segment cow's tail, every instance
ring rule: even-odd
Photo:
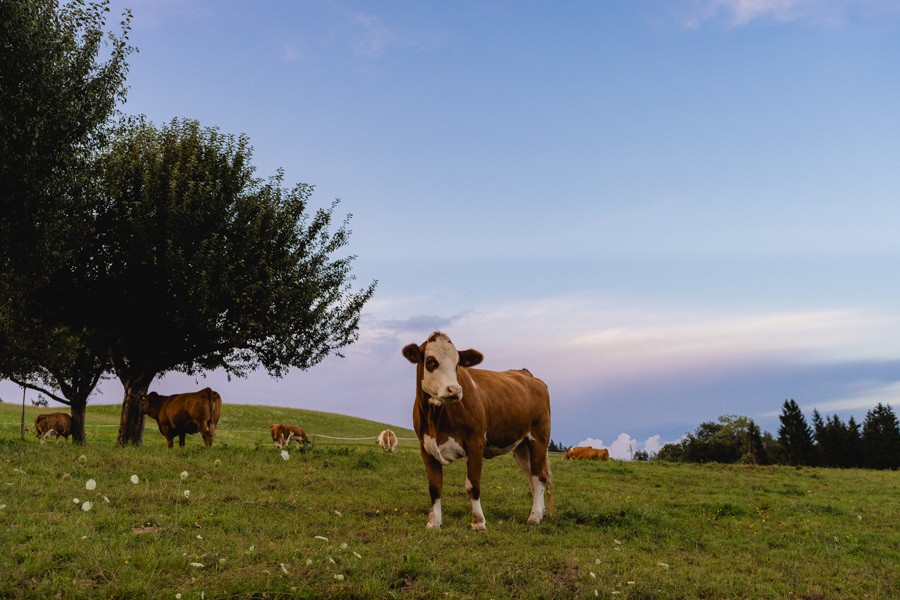
[[[553,513],[555,510],[555,505],[553,499],[553,489],[554,487],[553,482],[552,471],[550,466],[550,462],[551,461],[547,460],[547,479],[546,488],[547,502],[546,504],[548,513]]]

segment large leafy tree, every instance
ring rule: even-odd
[[[781,415],[779,417],[781,424],[778,431],[778,440],[781,444],[788,462],[794,465],[815,465],[815,448],[813,440],[813,433],[797,403],[792,399],[784,402]]]
[[[105,368],[105,358],[93,347],[85,329],[69,321],[62,307],[71,290],[58,286],[66,277],[81,241],[92,234],[93,217],[91,160],[102,143],[105,127],[118,101],[124,98],[127,57],[133,50],[128,43],[130,14],[124,14],[119,35],[106,31],[107,2],[71,2],[61,5],[55,0],[1,0],[0,5],[0,376],[41,391],[72,408],[75,442],[84,442],[84,415],[87,399]]]
[[[351,290],[353,256],[343,252],[350,236],[346,221],[333,227],[335,204],[310,212],[308,207],[313,188],[302,183],[286,189],[281,172],[265,180],[256,177],[250,163],[252,150],[246,138],[227,135],[192,120],[175,120],[161,128],[137,118],[122,123],[100,160],[103,205],[98,212],[96,237],[84,246],[73,278],[83,283],[77,321],[85,324],[108,350],[114,370],[125,389],[118,444],[142,444],[143,424],[141,401],[155,376],[172,371],[193,373],[220,368],[237,377],[261,367],[277,378],[291,368],[307,369],[356,340],[361,309],[374,293],[374,283],[358,291]]]
[[[896,416],[890,406],[879,402],[872,410],[868,411],[863,426],[863,447],[866,466],[877,469],[895,469],[900,467],[900,425]]]

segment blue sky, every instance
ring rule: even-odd
[[[441,328],[460,346],[480,349],[490,369],[527,367],[550,385],[555,439],[570,445],[592,438],[615,448],[652,449],[724,414],[748,415],[774,434],[783,400],[858,420],[879,400],[897,407],[900,396],[900,234],[900,6],[892,0],[743,0],[556,2],[505,1],[445,2],[114,0],[113,15],[130,5],[134,14],[127,114],[144,114],[157,123],[184,116],[250,138],[259,176],[284,168],[287,181],[313,183],[320,206],[341,197],[340,211],[353,214],[351,244],[359,286],[377,278],[378,290],[361,323],[360,341],[341,358],[277,381],[262,373],[229,382],[213,373],[205,381],[172,374],[150,388],[167,394],[213,384],[227,401],[330,410],[410,427],[415,371],[400,355],[401,347]],[[93,402],[121,402],[121,387],[113,380]],[[3,383],[0,393],[8,402],[17,393]]]

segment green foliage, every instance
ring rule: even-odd
[[[375,436],[385,425],[330,414],[273,407],[232,405],[225,401],[222,426],[211,449],[190,438],[186,448],[169,450],[156,432],[143,447],[114,448],[116,407],[90,406],[88,412],[91,445],[18,443],[18,406],[0,405],[0,581],[0,597],[240,597],[380,598],[491,597],[587,598],[598,597],[706,598],[817,597],[889,598],[900,595],[895,570],[900,557],[900,537],[894,524],[900,505],[900,485],[893,473],[868,470],[648,463],[552,461],[556,508],[539,527],[525,525],[530,508],[528,484],[510,455],[486,461],[481,502],[488,518],[488,532],[472,533],[463,460],[445,468],[444,528],[427,530],[428,492],[417,442],[402,439],[396,453],[383,453],[372,441],[350,442],[317,438],[305,453],[292,445],[285,461],[269,439],[268,422],[295,422],[313,433],[347,437]],[[29,418],[41,411],[28,407]]]
[[[705,462],[759,464],[767,464],[768,461],[760,430],[753,420],[747,417],[726,415],[719,417],[718,423],[708,422],[702,423],[693,434],[689,433],[680,442],[666,445],[659,452],[657,459],[679,462]]]
[[[0,103],[0,265],[0,276],[15,276],[16,286],[39,287],[71,257],[71,250],[83,233],[84,217],[91,212],[84,204],[84,188],[89,178],[88,164],[102,137],[103,129],[119,100],[124,99],[127,58],[133,49],[128,44],[130,13],[124,14],[119,37],[105,31],[109,1],[65,3],[61,8],[56,0],[4,0],[0,5]]]

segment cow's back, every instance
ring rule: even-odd
[[[463,369],[459,379],[464,391],[463,401],[467,406],[478,405],[483,410],[488,441],[488,446],[496,446],[502,448],[523,438],[529,434],[549,443],[550,427],[550,404],[548,388],[545,383],[524,369],[499,372],[472,368]]]

